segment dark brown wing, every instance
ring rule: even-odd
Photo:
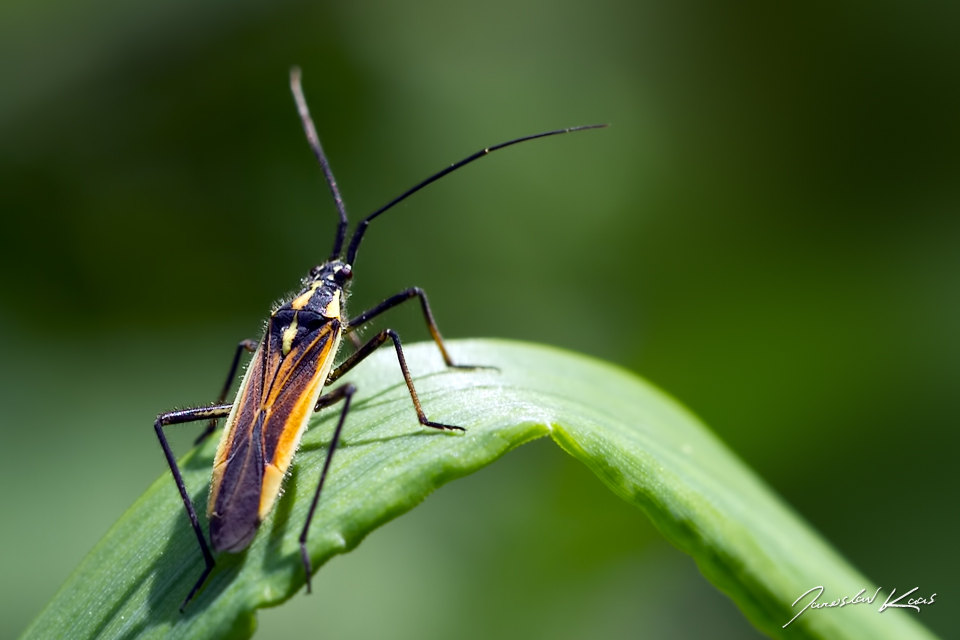
[[[209,506],[211,541],[215,550],[238,551],[246,547],[255,535],[258,525],[271,509],[282,482],[330,369],[340,338],[340,321],[304,311],[281,311],[270,319],[266,333],[245,377],[219,447],[215,463]]]

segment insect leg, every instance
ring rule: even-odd
[[[346,331],[348,334],[382,313],[402,303],[415,297],[420,299],[422,311],[429,330],[442,355],[447,366],[452,368],[469,369],[483,368],[488,369],[497,369],[493,367],[474,365],[456,365],[448,352],[431,311],[427,297],[424,291],[418,287],[412,287],[385,300],[373,308],[352,319],[348,323]]]
[[[185,486],[184,482],[175,458],[163,432],[163,427],[175,424],[179,424],[210,419],[214,420],[229,415],[232,405],[217,405],[219,406],[206,407],[176,411],[160,414],[155,422],[155,430],[178,488],[205,560],[206,567],[200,578],[181,605],[180,609],[181,613],[205,581],[215,564],[199,523],[197,515]]]
[[[302,559],[305,571],[307,592],[311,594],[311,580],[312,568],[306,546],[308,533],[334,453],[336,449],[345,420],[349,410],[352,397],[356,390],[354,385],[349,383],[319,398],[314,411],[318,411],[339,401],[344,399],[344,405],[336,428],[330,443],[327,455],[315,493],[299,540]]]
[[[399,336],[393,329],[385,329],[349,357],[329,375],[325,384],[331,384],[341,377],[372,353],[389,339],[393,341],[400,366],[409,392],[417,413],[419,421],[422,425],[443,430],[454,430],[465,431],[462,427],[443,424],[431,421],[426,417],[414,386],[413,381],[404,357]]]
[[[243,340],[237,346],[228,375],[223,388],[217,400],[216,404],[220,405],[224,403],[238,368],[241,356],[244,350],[251,353],[255,351],[257,347],[257,343],[252,340]],[[216,427],[216,419],[210,421],[207,427],[197,438],[194,442],[194,445],[198,445],[213,433]]]
[[[347,335],[353,346],[355,350],[359,350],[362,346],[362,341],[358,334],[354,332],[347,332],[346,336]]]

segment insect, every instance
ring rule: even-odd
[[[463,431],[462,427],[431,421],[427,416],[418,397],[397,332],[387,328],[365,343],[354,341],[355,351],[334,367],[341,340],[372,319],[406,301],[418,298],[429,331],[448,368],[474,369],[479,367],[454,363],[433,318],[426,294],[417,286],[398,293],[369,310],[347,320],[344,305],[350,287],[358,250],[369,224],[381,214],[434,181],[498,149],[529,140],[607,125],[592,125],[556,130],[519,138],[481,150],[427,178],[363,219],[357,226],[344,253],[348,224],[347,212],[307,108],[300,81],[300,70],[291,69],[290,84],[307,140],[320,165],[340,217],[332,252],[326,262],[311,269],[299,292],[272,311],[260,342],[245,340],[238,344],[223,388],[215,405],[167,412],[158,416],[154,426],[207,566],[179,608],[182,612],[204,583],[215,566],[213,552],[240,552],[250,544],[261,523],[272,510],[311,413],[342,401],[342,408],[299,540],[308,594],[311,590],[311,565],[306,545],[308,533],[356,388],[350,382],[324,394],[324,387],[331,385],[384,344],[391,341],[420,425],[440,430]],[[210,539],[209,546],[164,432],[164,426],[207,420],[207,427],[197,439],[197,445],[212,434],[220,418],[227,418],[215,456],[207,509]],[[232,404],[224,404],[244,352],[254,352]]]

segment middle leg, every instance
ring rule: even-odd
[[[248,339],[240,342],[237,346],[225,383],[216,403],[218,405],[222,405],[225,401],[237,371],[242,353],[245,351],[253,353],[257,347],[257,342]],[[195,439],[194,444],[198,445],[211,435],[216,428],[217,420],[215,419],[209,422],[206,429]]]
[[[420,422],[422,425],[443,430],[453,430],[466,431],[461,427],[435,422],[428,419],[422,407],[413,383],[412,377],[407,366],[398,334],[393,329],[385,329],[355,352],[329,375],[325,384],[330,385],[365,359],[388,340],[392,340],[394,345],[400,367]]]

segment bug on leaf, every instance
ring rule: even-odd
[[[356,388],[349,382],[325,394],[323,388],[334,383],[381,346],[391,341],[420,424],[440,430],[463,431],[462,427],[431,421],[424,411],[405,360],[399,335],[391,329],[384,329],[366,343],[355,342],[356,350],[334,368],[342,337],[403,302],[418,298],[428,328],[448,368],[475,369],[474,365],[455,364],[435,323],[425,292],[415,287],[401,292],[353,318],[345,318],[344,304],[353,276],[359,246],[371,221],[425,186],[491,152],[524,141],[607,125],[589,125],[534,134],[482,149],[424,180],[363,219],[357,226],[344,252],[348,223],[345,207],[319,140],[300,85],[300,70],[291,70],[291,88],[308,142],[320,165],[340,217],[332,252],[328,260],[310,271],[299,292],[272,312],[260,341],[243,340],[236,349],[225,384],[216,405],[168,412],[157,416],[155,429],[204,557],[205,569],[181,605],[181,611],[200,589],[215,566],[213,552],[240,552],[250,544],[262,522],[271,512],[311,414],[341,401],[343,405],[299,540],[308,593],[312,570],[306,543],[309,530]],[[227,419],[216,451],[207,508],[210,540],[209,546],[163,430],[165,426],[208,420],[207,427],[195,442],[200,443],[212,434],[220,417]],[[244,351],[254,353],[232,404],[224,404]]]

